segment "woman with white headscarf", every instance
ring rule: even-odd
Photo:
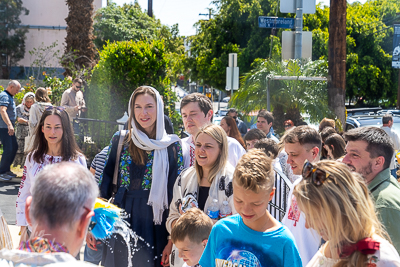
[[[168,233],[165,225],[168,214],[168,208],[172,200],[174,183],[183,168],[183,159],[179,136],[174,135],[167,135],[164,129],[164,112],[163,102],[157,90],[149,86],[141,86],[133,92],[128,106],[129,116],[128,129],[120,155],[116,155],[120,136],[120,131],[113,136],[108,152],[108,156],[103,173],[100,178],[100,193],[101,197],[108,199],[112,196],[113,188],[113,176],[117,159],[119,158],[118,171],[117,191],[114,204],[124,209],[128,215],[127,220],[132,230],[140,237],[134,250],[132,258],[128,259],[127,248],[124,241],[118,235],[108,240],[110,246],[105,246],[103,254],[102,265],[107,267],[116,266],[128,266],[127,261],[131,259],[133,266],[160,266],[162,252],[168,241]]]
[[[23,167],[25,160],[25,156],[24,152],[25,146],[25,137],[28,136],[29,132],[28,121],[29,123],[29,114],[31,107],[35,102],[35,94],[31,92],[27,92],[24,96],[21,104],[17,106],[16,110],[17,116],[17,121],[18,123],[16,127],[16,135],[18,146],[17,153],[13,163],[14,167],[19,165]]]

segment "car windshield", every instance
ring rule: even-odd
[[[372,117],[370,118],[365,118],[358,120],[360,123],[360,127],[369,126],[381,127],[382,125],[382,117]],[[393,117],[393,123],[392,130],[394,130],[399,136],[400,134],[400,117]]]

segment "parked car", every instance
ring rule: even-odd
[[[230,101],[230,97],[224,97],[222,100],[222,102],[228,103]]]
[[[381,127],[382,125],[382,118],[384,114],[377,114],[373,115],[360,115],[352,116],[347,118],[345,127],[345,131],[347,131],[351,129],[366,126],[372,126]],[[400,134],[400,115],[393,114],[393,124],[392,128],[396,133]]]
[[[220,125],[221,121],[223,118],[224,117],[218,116],[214,116],[213,119],[212,123],[218,125]]]
[[[384,109],[386,110],[381,110],[376,113],[379,115],[391,114],[394,115],[400,115],[400,110],[396,109]]]
[[[215,115],[221,117],[225,117],[227,114],[229,110],[227,109],[221,109],[217,111],[216,110]]]

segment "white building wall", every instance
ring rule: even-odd
[[[54,50],[60,50],[60,56],[64,53],[65,45],[65,38],[67,34],[65,27],[67,26],[65,19],[68,15],[68,8],[65,0],[23,0],[23,6],[29,10],[29,15],[20,17],[22,25],[27,25],[31,26],[26,35],[25,45],[26,45],[24,58],[18,62],[18,65],[29,67],[35,58],[28,53],[35,48],[37,49],[41,46],[50,46],[56,41],[58,45]],[[102,0],[94,0],[94,11],[102,7]],[[55,58],[48,63],[53,67],[61,67]],[[39,28],[42,26],[54,26],[56,29],[49,29]]]

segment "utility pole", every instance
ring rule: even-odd
[[[153,0],[148,0],[148,15],[149,17],[153,17]]]
[[[206,14],[199,13],[199,15],[203,16],[207,16],[210,18],[207,20],[211,20],[212,14],[212,8],[208,8],[209,12],[210,13]]]
[[[303,21],[303,0],[296,0],[296,11],[295,30],[295,59],[301,59],[302,57],[302,41]]]
[[[328,103],[330,108],[341,121],[343,126],[345,122],[345,101],[346,79],[346,0],[331,0],[330,3],[329,37],[328,50]]]
[[[397,109],[400,109],[400,70],[399,68],[398,75],[398,89],[397,100],[397,104],[396,102]]]

